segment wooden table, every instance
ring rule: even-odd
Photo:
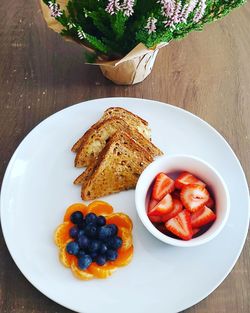
[[[170,103],[192,112],[205,120],[217,129],[226,139],[239,157],[248,179],[250,179],[250,112],[249,108],[250,94],[250,7],[249,3],[223,20],[207,26],[204,32],[191,34],[181,42],[174,42],[160,52],[152,74],[144,83],[130,87],[115,86],[101,76],[99,68],[83,64],[83,50],[75,44],[65,42],[60,36],[47,28],[41,16],[37,1],[15,0],[2,0],[0,10],[0,153],[1,157],[0,176],[2,178],[9,160],[18,145],[31,129],[48,116],[70,105],[89,99],[114,96],[148,98]],[[44,296],[26,280],[12,260],[1,233],[0,240],[0,312],[5,313],[33,312],[40,313],[70,312]],[[239,260],[231,273],[220,286],[206,299],[185,312],[205,313],[210,312],[217,313],[230,312],[245,313],[250,312],[250,240],[248,239]]]

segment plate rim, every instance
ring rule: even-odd
[[[62,109],[51,114],[41,121],[30,130],[21,141],[17,146],[9,161],[7,166],[3,177],[2,184],[0,192],[0,221],[4,239],[9,252],[15,264],[18,268],[24,277],[40,292],[48,298],[60,305],[72,311],[72,308],[62,301],[55,300],[53,296],[47,294],[45,290],[37,283],[33,281],[31,276],[18,266],[16,259],[13,255],[13,251],[11,251],[5,231],[5,227],[3,223],[3,197],[2,195],[5,188],[7,178],[14,162],[16,156],[19,151],[20,147],[25,143],[29,136],[39,129],[45,123],[56,115],[60,115],[67,110],[71,110],[75,107],[83,105],[88,105],[88,103],[93,102],[104,101],[108,100],[115,101],[115,100],[124,101],[125,105],[120,105],[120,107],[126,107],[126,100],[128,99],[133,100],[139,102],[151,102],[170,107],[172,109],[181,111],[185,114],[187,114],[193,118],[197,119],[198,121],[206,126],[222,140],[232,154],[237,164],[243,178],[247,193],[249,194],[249,189],[247,179],[241,163],[236,154],[230,145],[224,137],[215,127],[211,125],[206,121],[197,115],[185,109],[172,104],[156,100],[150,99],[139,98],[131,97],[106,97],[102,98],[96,98],[80,102],[66,107]],[[189,305],[181,309],[184,310],[190,308],[204,300],[206,298],[218,288],[227,277],[233,269],[237,262],[242,252],[247,237],[250,219],[250,201],[249,196],[247,200],[248,205],[247,212],[247,221],[246,226],[244,230],[244,234],[243,239],[239,248],[237,255],[229,268],[217,284],[202,297],[198,300],[193,302]]]

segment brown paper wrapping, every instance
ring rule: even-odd
[[[132,54],[132,57],[128,59],[125,57],[116,63],[115,61],[111,62],[107,62],[103,64],[100,64],[100,68],[104,76],[115,83],[119,85],[132,85],[138,83],[142,81],[151,73],[158,51],[159,50],[154,50],[141,55],[134,57]]]
[[[163,42],[152,49],[148,49],[144,44],[140,43],[126,55],[122,58],[118,60],[106,61],[104,57],[100,56],[95,63],[89,63],[92,65],[99,65],[104,76],[116,84],[121,85],[132,85],[143,81],[151,72],[159,49],[168,44]],[[62,26],[55,18],[51,17],[49,8],[40,0],[43,15],[46,22],[48,26],[56,32],[60,33],[63,28]],[[58,0],[57,2],[60,6],[60,8],[66,10],[66,5],[69,0]],[[89,53],[94,50],[86,46],[81,44]],[[65,39],[71,41],[75,41],[71,38],[66,37]]]

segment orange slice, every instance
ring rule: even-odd
[[[96,214],[97,215],[107,215],[113,213],[113,207],[106,202],[102,201],[95,201],[88,205],[88,212],[91,212]]]
[[[71,269],[73,273],[78,279],[85,280],[89,280],[94,278],[94,275],[89,272],[87,268],[87,270],[83,270],[79,269],[77,265],[77,261],[75,260],[73,260],[71,264]]]
[[[68,207],[64,216],[64,222],[66,221],[70,221],[70,217],[73,212],[77,211],[81,211],[84,215],[87,214],[88,208],[87,210],[87,206],[82,203],[76,203]]]
[[[131,231],[126,228],[122,227],[120,227],[118,231],[118,237],[119,235],[122,239],[122,245],[118,252],[119,254],[122,251],[129,249],[132,245],[132,236]]]
[[[126,214],[120,213],[113,213],[113,207],[104,201],[95,201],[87,206],[82,203],[77,203],[69,206],[64,216],[64,222],[58,226],[54,234],[54,239],[56,244],[59,248],[59,258],[62,264],[66,267],[71,268],[72,272],[78,279],[85,280],[90,280],[94,278],[108,278],[118,267],[127,265],[131,260],[133,255],[132,232],[133,225],[131,219]],[[95,263],[92,263],[87,270],[81,270],[78,266],[78,261],[77,257],[67,253],[66,246],[72,239],[69,234],[70,228],[75,225],[70,220],[70,215],[76,211],[81,211],[85,215],[90,212],[92,212],[98,215],[105,215],[108,224],[116,224],[118,228],[118,234],[123,240],[122,246],[118,251],[118,256],[116,260],[112,262],[107,262],[104,266],[100,266]]]
[[[106,217],[107,222],[108,224],[112,224],[112,223],[116,224],[118,228],[123,227],[127,228],[130,232],[132,230],[133,226],[131,219],[125,214],[121,213],[115,213]]]
[[[69,231],[70,229],[73,225],[73,223],[69,222],[64,222],[64,223],[59,225],[56,230],[54,234],[54,240],[56,244],[59,248],[61,248],[66,244],[64,243],[70,239]]]
[[[134,249],[132,245],[129,249],[123,251],[119,251],[118,254],[118,258],[114,261],[110,262],[111,265],[119,267],[127,265],[132,259],[133,255],[133,251]]]
[[[112,275],[112,274],[117,268],[117,267],[108,263],[102,266],[97,265],[96,263],[93,263],[89,266],[88,271],[91,273],[96,277],[99,278],[103,278],[103,279],[108,277]]]
[[[70,267],[72,262],[75,260],[75,262],[77,262],[77,258],[73,255],[68,254],[66,250],[66,247],[67,243],[71,241],[72,240],[68,240],[62,248],[60,248],[59,254],[59,258],[61,262],[64,266],[68,268]]]

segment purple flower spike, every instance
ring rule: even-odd
[[[59,17],[63,14],[59,7],[60,6],[56,3],[54,3],[50,1],[48,4],[49,4],[49,7],[51,12],[51,16],[57,18],[55,17]]]
[[[147,21],[147,25],[144,27],[148,30],[148,34],[150,34],[156,31],[156,27],[157,19],[153,17],[149,17]]]

